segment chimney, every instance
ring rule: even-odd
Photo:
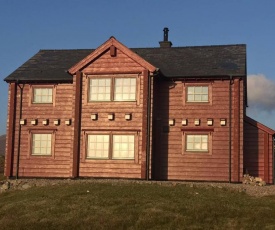
[[[170,48],[172,46],[172,42],[168,41],[168,35],[169,29],[166,27],[163,29],[164,33],[163,41],[160,41],[159,43],[161,48]]]

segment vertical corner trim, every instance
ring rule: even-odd
[[[7,146],[6,159],[7,157],[6,164],[5,174],[8,178],[9,177],[13,176],[13,168],[14,148],[14,143],[15,131],[15,127],[16,121],[15,123],[16,111],[16,83],[11,83],[10,86],[10,92],[9,105],[8,128],[7,141]]]
[[[79,70],[76,74],[75,87],[75,97],[74,102],[75,106],[74,113],[74,123],[73,142],[73,156],[72,161],[73,159],[72,166],[72,177],[75,178],[79,176],[79,168],[80,148],[80,139],[81,119],[81,105],[82,97],[81,99],[82,91],[82,74]]]

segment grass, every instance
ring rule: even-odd
[[[167,186],[155,184],[145,184],[114,182],[73,183],[69,185],[42,187],[37,187],[22,191],[11,191],[0,194],[0,225],[8,229],[123,229],[275,229],[275,196],[259,198],[251,197],[243,193],[235,192],[223,189],[209,187],[205,188],[191,187],[185,185]]]

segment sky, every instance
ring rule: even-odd
[[[0,80],[0,101],[1,105],[0,114],[0,135],[5,134],[6,129],[8,94],[8,84],[2,80],[41,49],[85,49],[96,48],[108,39],[113,36],[129,48],[158,47],[159,43],[163,38],[163,27],[169,27],[169,40],[173,43],[173,47],[182,46],[241,44],[247,44],[248,103],[247,115],[275,130],[275,22],[275,0],[269,0],[175,0],[46,0],[0,0]]]

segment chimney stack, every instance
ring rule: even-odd
[[[172,42],[168,41],[168,35],[169,29],[166,27],[163,29],[164,33],[163,41],[160,41],[159,43],[161,48],[170,48],[172,46]]]

